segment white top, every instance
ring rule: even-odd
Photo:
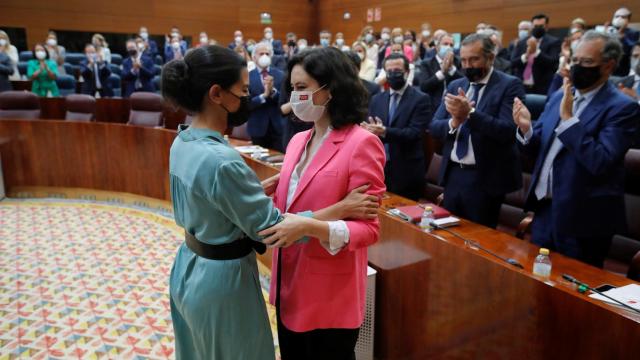
[[[313,133],[306,145],[303,153],[299,161],[294,168],[289,183],[286,204],[286,211],[288,211],[294,198],[299,182],[307,168],[324,142],[332,131],[330,126],[327,131],[320,141],[315,147],[310,149],[311,140],[313,137]],[[329,242],[330,243],[328,247],[320,241],[320,244],[332,255],[337,254],[349,241],[349,230],[345,222],[341,220],[337,221],[328,221],[330,231]],[[309,158],[304,168],[300,168],[307,158]]]
[[[19,55],[17,49],[14,45],[10,45],[8,49],[6,49],[6,53],[11,60],[12,62],[12,66],[14,70],[13,74],[9,76],[9,80],[19,80],[20,76],[17,65],[19,61]]]
[[[469,136],[468,141],[468,151],[466,155],[461,159],[459,159],[456,153],[457,149],[457,142],[459,134],[458,130],[459,128],[454,129],[451,124],[452,124],[452,119],[450,119],[449,124],[450,134],[456,134],[456,136],[450,157],[452,161],[466,165],[475,165],[476,163],[474,151],[472,144],[471,136]],[[484,78],[477,82],[472,84],[486,84],[480,89],[477,101],[474,107],[477,107],[481,100],[485,91],[487,83],[493,72],[493,66]],[[473,86],[470,85],[468,90],[465,96],[470,99],[474,97],[473,90]]]

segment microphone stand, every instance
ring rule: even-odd
[[[581,288],[587,289],[597,294],[609,299],[618,304],[630,310],[640,314],[640,310],[634,308],[622,302],[603,293],[593,288],[586,284],[579,281],[575,278],[567,274],[563,274],[562,277],[564,279],[579,286],[578,291],[579,289],[580,292]]]

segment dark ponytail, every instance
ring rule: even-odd
[[[246,61],[233,51],[227,48],[218,46],[207,46],[189,50],[183,59],[173,60],[163,66],[161,78],[161,87],[162,97],[191,114],[201,112],[203,108],[203,102],[211,86],[217,84],[224,89],[228,89],[240,79],[242,69],[246,67]]]

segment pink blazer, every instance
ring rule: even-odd
[[[284,325],[290,330],[298,332],[330,328],[357,328],[363,323],[366,297],[367,247],[378,240],[379,232],[378,220],[346,220],[350,235],[348,244],[335,256],[330,255],[320,244],[318,239],[314,238],[305,243],[298,243],[273,253],[272,274],[270,290],[270,302],[275,305],[278,256],[282,257],[280,313]],[[384,148],[379,138],[358,126],[353,125],[331,132],[308,166],[301,179],[288,212],[293,213],[309,210],[315,211],[339,202],[352,190],[365,184],[371,184],[368,193],[381,197],[386,190],[384,182],[384,167],[385,157]],[[274,202],[279,209],[284,211],[291,175],[302,154],[311,134],[310,130],[295,135],[289,143],[282,167],[280,180],[274,196]]]

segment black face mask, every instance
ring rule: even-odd
[[[542,26],[534,26],[531,32],[532,36],[538,39],[542,38],[545,35],[546,31],[544,27]]]
[[[464,74],[470,82],[476,82],[480,80],[486,75],[485,70],[484,68],[476,68],[472,67],[470,68],[464,68],[463,70]]]
[[[392,71],[387,73],[387,80],[391,88],[395,90],[399,90],[405,85],[406,81],[404,77],[404,73],[401,71]]]
[[[577,64],[573,64],[570,69],[570,77],[573,84],[575,88],[579,90],[586,89],[594,85],[601,77],[600,66],[587,67]]]
[[[240,104],[238,108],[235,112],[231,112],[223,105],[222,105],[224,109],[228,111],[227,119],[228,123],[227,126],[231,127],[235,127],[240,126],[247,122],[249,118],[250,108],[249,109],[250,101],[250,96],[236,96],[233,92],[229,91],[228,92],[240,100]]]
[[[296,42],[292,40],[289,40],[291,41],[287,41],[289,42],[287,43],[289,47],[294,47],[296,44]]]
[[[128,51],[127,49],[128,54],[132,57],[133,57],[137,55],[137,50],[133,49],[129,49]]]

